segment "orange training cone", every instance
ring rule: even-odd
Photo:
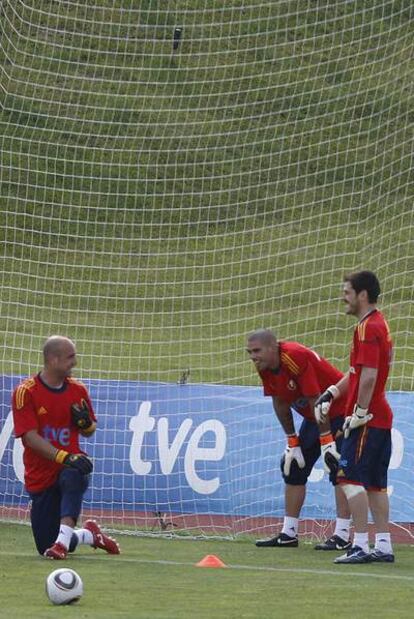
[[[215,555],[206,555],[205,557],[196,564],[196,566],[201,567],[223,568],[227,567],[221,560],[220,558]]]

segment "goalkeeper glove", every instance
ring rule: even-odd
[[[335,475],[337,471],[338,467],[338,463],[340,456],[336,448],[336,444],[330,431],[320,435],[321,454],[325,471],[330,474]]]
[[[343,425],[344,437],[346,439],[348,438],[351,431],[356,428],[366,424],[373,418],[373,414],[368,413],[368,409],[361,408],[358,404],[355,404],[352,415],[346,417]]]
[[[84,454],[79,453],[77,454],[71,454],[64,450],[58,450],[55,457],[55,461],[60,464],[63,464],[64,466],[78,470],[81,474],[86,475],[91,473],[93,469],[93,464],[89,457]]]
[[[84,431],[91,427],[93,423],[88,405],[84,398],[82,399],[80,405],[76,403],[71,406],[71,416],[73,424],[80,430]]]
[[[315,418],[318,424],[323,424],[326,420],[329,414],[329,410],[333,400],[339,397],[340,395],[339,389],[334,385],[329,386],[325,392],[321,394],[315,403],[314,412]]]
[[[286,477],[289,476],[291,467],[293,461],[296,461],[297,464],[301,469],[305,467],[305,462],[303,454],[300,445],[299,437],[295,434],[293,435],[287,436],[288,443],[285,450],[283,458],[283,472]]]

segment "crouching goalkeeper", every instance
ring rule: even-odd
[[[344,421],[345,398],[341,397],[332,398],[327,416],[322,413],[315,419],[314,407],[319,395],[325,392],[329,386],[338,382],[344,376],[341,372],[312,350],[296,342],[278,341],[272,330],[262,329],[248,335],[246,349],[258,372],[264,387],[264,395],[272,397],[274,410],[286,436],[286,447],[281,460],[281,470],[285,485],[285,515],[281,532],[271,538],[256,541],[256,547],[281,547],[290,548],[298,546],[298,533],[300,512],[305,500],[307,480],[317,460],[322,455],[324,468],[335,488],[336,518],[335,529],[332,536],[316,546],[316,550],[346,550],[351,547],[350,538],[350,514],[347,501],[341,489],[336,484],[336,475],[342,438],[342,428]],[[292,408],[304,418],[296,434],[292,412]],[[322,411],[319,406],[316,411]]]
[[[50,559],[62,560],[80,544],[85,544],[102,549],[111,554],[120,554],[119,546],[115,540],[105,535],[94,520],[87,520],[81,529],[75,529],[81,509],[84,494],[87,489],[93,466],[91,459],[79,447],[79,435],[91,436],[96,430],[96,419],[86,386],[71,378],[71,372],[76,363],[76,352],[74,343],[66,337],[52,336],[46,342],[43,349],[44,367],[38,374],[23,381],[13,392],[12,405],[15,432],[16,438],[22,438],[25,485],[31,499],[31,526],[38,553]]]

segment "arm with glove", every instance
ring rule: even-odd
[[[83,475],[87,475],[91,473],[93,469],[93,464],[90,458],[86,454],[80,453],[73,454],[68,452],[64,450],[57,450],[55,456],[54,461],[62,465],[79,471]]]
[[[329,413],[332,403],[337,399],[344,395],[348,387],[349,381],[349,375],[348,373],[335,385],[329,386],[316,400],[314,406],[314,411],[315,419],[319,427],[321,452],[325,472],[335,475],[338,467],[340,455],[336,447],[336,442],[331,433]]]
[[[301,447],[299,438],[296,433],[292,413],[289,405],[279,397],[273,396],[273,406],[277,417],[286,435],[287,443],[283,456],[283,472],[285,476],[289,476],[293,461],[295,460],[300,469],[305,467],[305,462]]]
[[[314,405],[314,411],[316,422],[321,426],[329,422],[329,411],[333,401],[343,396],[347,392],[349,384],[349,372],[347,372],[336,385],[331,385],[318,397]],[[322,433],[325,428],[321,428]]]
[[[340,458],[340,454],[337,450],[335,440],[332,435],[329,417],[329,411],[331,404],[336,398],[340,397],[340,391],[336,385],[332,385],[314,401],[313,408],[316,420],[318,424],[320,435],[320,443],[321,453],[324,469],[329,474],[335,475],[338,468],[338,463]]]
[[[374,391],[379,369],[363,366],[361,372],[358,393],[358,399],[353,409],[352,415],[346,417],[343,426],[344,438],[348,438],[352,430],[368,423],[373,418],[373,414],[369,412],[369,406]]]
[[[95,432],[96,428],[96,424],[91,408],[86,400],[87,399],[82,399],[80,404],[74,403],[71,407],[71,417],[72,423],[80,432],[84,436],[89,436]]]
[[[332,402],[340,396],[340,391],[336,385],[331,385],[325,392],[321,394],[315,402],[314,409],[315,418],[318,424],[320,433],[320,441],[321,453],[324,469],[328,473],[335,475],[338,468],[338,463],[340,458],[340,454],[337,450],[335,441],[331,433],[329,415],[329,410]]]
[[[48,460],[54,461],[67,467],[76,469],[84,475],[91,473],[93,469],[93,464],[89,457],[82,453],[71,454],[65,450],[56,448],[48,441],[38,434],[37,430],[31,430],[24,434],[22,438],[23,444],[31,449],[40,456]]]

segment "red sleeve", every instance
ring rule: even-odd
[[[364,366],[372,368],[378,368],[380,363],[380,344],[377,336],[375,330],[371,324],[367,324],[364,339],[359,342],[357,355],[355,361],[356,365]]]
[[[26,386],[22,384],[15,389],[12,399],[12,406],[14,425],[14,430],[16,438],[23,436],[27,432],[31,430],[38,430],[38,422],[36,413],[30,393]]]

